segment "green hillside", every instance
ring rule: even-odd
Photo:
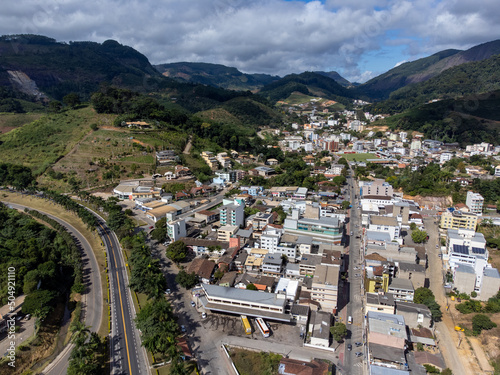
[[[162,74],[167,77],[175,79],[182,82],[189,82],[196,83],[233,90],[237,90],[246,91],[246,90],[255,91],[267,84],[277,80],[281,77],[264,74],[246,74],[233,67],[229,67],[219,64],[184,62],[178,62],[172,63],[156,65],[155,68]]]
[[[444,99],[461,97],[467,95],[492,91],[500,89],[500,55],[496,55],[482,61],[463,64],[446,70],[437,76],[421,83],[409,85],[392,93],[389,100],[375,104],[369,107],[374,113],[395,113],[416,106],[421,105],[435,99]]]
[[[342,86],[334,80],[323,75],[311,72],[306,72],[301,74],[291,74],[275,82],[269,84],[265,86],[260,90],[259,94],[267,98],[273,103],[288,98],[294,92],[299,92],[305,95],[320,97],[334,100],[347,106],[352,101],[348,99],[353,97],[352,91]]]
[[[475,143],[488,142],[495,144],[500,143],[500,90],[479,95],[469,96],[459,99],[447,99],[410,109],[400,114],[384,119],[384,123],[392,129],[415,130],[424,133],[426,138],[430,138],[447,142],[458,142],[462,146]],[[376,125],[381,123],[373,123]]]

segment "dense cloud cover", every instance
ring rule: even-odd
[[[279,0],[140,0],[45,0],[20,0],[3,3],[0,15],[0,34],[34,33],[52,37],[60,41],[81,40],[103,41],[110,38],[133,47],[147,56],[153,64],[181,61],[197,61],[218,63],[236,67],[245,72],[258,72],[283,75],[308,70],[336,70],[352,81],[365,80],[392,67],[398,62],[415,59],[448,48],[465,49],[477,44],[500,38],[500,8],[495,0],[474,1],[470,0],[419,0],[414,1],[362,0],[291,1]]]

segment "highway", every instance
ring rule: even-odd
[[[110,341],[111,370],[111,374],[128,374],[132,375],[149,374],[149,369],[146,352],[141,345],[140,334],[135,326],[134,319],[136,314],[132,299],[131,292],[128,287],[128,277],[123,256],[119,242],[116,236],[107,226],[105,222],[102,218],[98,217],[98,231],[107,250],[108,257],[108,273],[110,281],[110,286],[112,321],[112,329]]]
[[[103,312],[101,279],[98,265],[92,249],[90,245],[81,233],[67,222],[60,219],[46,212],[36,209],[62,225],[76,238],[77,244],[83,251],[82,257],[84,281],[86,281],[87,293],[82,295],[82,312],[84,317],[85,325],[90,327],[90,330],[97,332],[100,326]],[[73,345],[70,344],[56,357],[57,358],[44,369],[43,374],[50,375],[61,375],[66,374],[70,356]],[[21,205],[4,201],[4,203],[15,209],[22,211],[26,208],[33,209],[27,205]]]
[[[347,324],[347,317],[345,323],[349,332],[348,336],[345,341],[345,349],[342,374],[357,375],[365,374],[366,365],[364,361],[366,357],[366,346],[356,347],[355,343],[358,342],[365,344],[366,340],[364,336],[364,321],[363,306],[364,296],[363,273],[363,256],[361,252],[361,246],[362,230],[360,212],[358,205],[359,200],[355,198],[359,192],[356,187],[356,181],[354,177],[349,176],[347,181],[352,208],[350,209],[349,222],[346,227],[346,232],[349,237],[348,274],[349,280],[348,284],[349,290],[349,294],[347,308],[347,315],[352,316],[353,324]],[[347,348],[348,344],[352,345],[352,350],[348,352]],[[356,357],[355,352],[363,353],[361,357]]]

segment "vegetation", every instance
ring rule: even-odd
[[[456,305],[455,306],[456,309],[463,314],[467,314],[475,312],[481,312],[482,308],[481,302],[479,301],[466,300],[466,301],[460,303]]]
[[[89,332],[88,328],[82,323],[78,321],[72,324],[70,329],[73,334],[72,341],[75,345],[71,353],[67,374],[70,375],[98,375],[106,373],[105,362],[107,358],[106,341],[101,339],[97,333],[93,332]]]
[[[171,260],[176,263],[182,262],[186,257],[188,251],[187,247],[184,243],[184,242],[178,240],[172,243],[167,247],[166,252],[166,256]]]
[[[268,375],[278,374],[278,366],[282,356],[274,353],[247,351],[242,349],[230,348],[230,356],[240,374],[243,375],[253,375],[255,374]]]
[[[199,281],[198,277],[194,272],[190,273],[187,273],[184,269],[180,270],[175,279],[178,284],[187,289],[190,289],[194,287]]]
[[[0,256],[2,260],[0,267],[0,303],[5,306],[8,296],[26,294],[23,311],[43,320],[52,312],[56,303],[64,300],[66,295],[72,287],[78,285],[77,289],[81,291],[82,280],[80,254],[71,236],[66,232],[58,228],[54,230],[44,226],[30,217],[8,208],[0,203]],[[16,282],[14,290],[9,290],[7,280],[9,267],[14,267],[16,271]]]
[[[473,334],[477,336],[478,335],[480,334],[482,330],[489,330],[493,328],[497,327],[497,324],[491,321],[491,319],[487,316],[483,314],[478,314],[473,317],[472,322],[472,328]]]
[[[340,322],[336,322],[335,325],[331,326],[330,328],[330,332],[335,340],[335,341],[340,342],[342,342],[345,337],[347,337],[347,332],[348,334],[347,328],[345,324]]]
[[[441,312],[439,304],[435,301],[435,297],[432,291],[428,288],[420,287],[415,290],[414,298],[413,302],[419,304],[424,304],[430,309],[432,317],[434,321],[440,321],[442,316],[442,312]]]
[[[427,232],[422,230],[416,229],[412,231],[411,235],[413,242],[417,243],[421,243],[426,241],[427,237]]]

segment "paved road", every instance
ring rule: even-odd
[[[98,265],[92,249],[90,245],[82,234],[75,228],[68,223],[46,212],[36,209],[40,212],[55,220],[66,228],[76,239],[79,246],[83,251],[82,257],[84,280],[86,281],[87,293],[82,296],[82,310],[86,325],[89,326],[91,331],[97,332],[100,326],[103,312],[101,279]],[[73,345],[69,344],[52,363],[47,366],[43,373],[49,375],[61,375],[66,373],[70,355]],[[10,206],[19,210],[23,210],[26,208],[30,208],[29,205],[22,205],[6,202]]]
[[[441,309],[443,312],[443,318],[441,322],[436,323],[436,331],[440,349],[447,365],[455,375],[463,375],[475,373],[470,363],[471,359],[469,356],[459,353],[457,346],[459,338],[457,332],[453,330],[454,325],[448,312],[446,311],[447,301],[443,285],[443,274],[442,261],[438,256],[440,249],[435,247],[439,244],[439,236],[438,229],[433,217],[429,217],[424,219],[425,228],[429,235],[429,240],[426,247],[429,267],[428,269],[429,273],[430,288],[434,294],[437,302],[441,305]],[[466,346],[466,343],[461,344]]]
[[[354,177],[348,177],[350,199],[352,206],[349,215],[349,222],[346,227],[346,232],[349,238],[348,273],[349,281],[348,285],[349,289],[348,300],[346,315],[342,317],[347,325],[348,316],[352,316],[353,323],[347,326],[350,333],[345,341],[344,349],[343,374],[361,375],[365,373],[364,359],[366,354],[363,346],[358,349],[355,345],[356,342],[364,343],[366,341],[364,335],[364,323],[363,306],[364,296],[363,273],[362,269],[363,257],[361,250],[361,240],[355,237],[359,236],[362,237],[362,231],[358,201],[355,197],[358,191]],[[362,357],[355,357],[355,352],[360,352],[364,353]],[[352,351],[347,350],[348,344],[352,345]]]
[[[108,255],[108,272],[110,279],[111,298],[112,328],[110,344],[111,358],[111,374],[128,374],[132,375],[149,374],[149,368],[146,354],[144,349],[141,345],[140,334],[136,328],[133,320],[136,314],[128,284],[128,277],[123,256],[119,242],[115,235],[106,225],[103,219],[99,218],[98,230],[106,247]]]

